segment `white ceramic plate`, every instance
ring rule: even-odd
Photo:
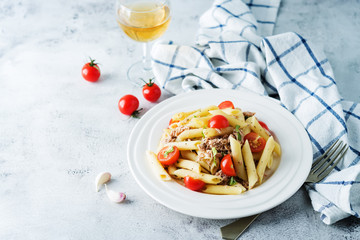
[[[276,102],[269,98],[260,96],[243,90],[215,90],[200,90],[172,97],[156,105],[141,118],[134,128],[130,136],[128,144],[128,162],[132,173],[137,182],[147,194],[160,203],[173,210],[192,216],[215,219],[226,219],[244,217],[263,212],[280,204],[292,196],[303,184],[310,170],[312,162],[312,148],[308,136],[303,127],[294,116]],[[178,112],[194,110],[212,105],[216,105],[225,100],[231,100],[236,107],[240,107],[244,111],[256,112],[256,116],[267,123],[269,127],[276,135],[282,148],[282,155],[278,168],[272,176],[261,185],[240,195],[211,195],[192,191],[173,181],[165,182],[158,179],[146,158],[145,151],[149,150],[156,151],[163,129],[167,127],[172,115]]]

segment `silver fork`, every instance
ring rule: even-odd
[[[337,140],[327,149],[327,151],[318,158],[315,161],[312,165],[310,172],[305,182],[306,183],[316,183],[320,181],[326,177],[335,167],[343,157],[348,150],[348,146],[341,141]],[[257,214],[249,217],[242,218],[236,221],[221,228],[222,239],[235,240],[251,225],[251,223],[261,214]]]

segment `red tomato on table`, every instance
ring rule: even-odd
[[[84,79],[91,82],[95,82],[99,79],[100,75],[100,69],[95,61],[95,60],[90,58],[90,62],[87,63],[83,66],[82,71],[82,75]]]
[[[266,144],[266,140],[260,136],[256,133],[255,132],[251,132],[244,136],[244,141],[248,140],[250,147],[251,151],[255,153],[256,152],[260,152],[264,149]]]
[[[223,173],[229,176],[236,176],[236,174],[232,160],[231,156],[229,153],[222,158],[220,166]]]
[[[218,105],[219,109],[223,109],[230,108],[234,109],[234,105],[233,104],[231,101],[225,101],[223,102]]]
[[[208,127],[213,128],[225,128],[229,126],[229,122],[228,122],[227,118],[221,115],[216,115],[214,116],[210,119],[208,123]]]
[[[179,149],[175,146],[166,146],[160,150],[157,156],[158,160],[164,165],[171,165],[173,164],[179,159],[180,153]]]
[[[151,78],[149,81],[149,82],[144,85],[142,89],[142,92],[145,99],[151,102],[155,102],[159,99],[161,95],[161,91],[158,85],[153,82]]]
[[[126,115],[132,115],[138,109],[139,105],[139,100],[134,96],[129,94],[124,96],[119,100],[118,105],[120,112]]]
[[[184,177],[184,182],[186,187],[194,191],[198,191],[204,188],[205,186],[205,182],[203,182],[203,181],[199,179],[195,179],[189,176],[185,176],[187,177]]]

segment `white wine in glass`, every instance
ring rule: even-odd
[[[117,20],[118,24],[127,36],[136,41],[143,42],[144,52],[143,60],[132,65],[127,72],[128,79],[133,83],[137,85],[142,85],[143,83],[141,79],[147,79],[153,78],[153,74],[151,70],[150,41],[157,39],[166,31],[170,21],[170,13],[169,2],[165,0],[117,0],[116,8]]]

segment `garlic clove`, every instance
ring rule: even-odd
[[[111,174],[108,172],[101,172],[103,173],[99,173],[96,178],[95,183],[96,187],[96,191],[98,192],[101,185],[109,181],[110,181],[111,177]]]
[[[114,202],[118,203],[122,202],[126,199],[126,195],[123,193],[114,191],[110,189],[108,189],[106,184],[105,183],[106,192],[109,199]]]

